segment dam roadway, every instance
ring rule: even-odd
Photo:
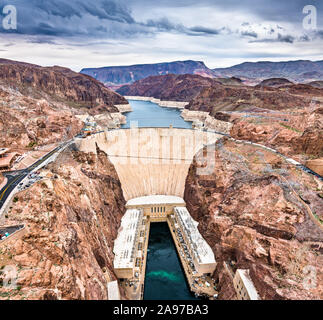
[[[194,156],[203,146],[214,143],[223,136],[216,133],[189,129],[167,128],[132,128],[107,131],[82,139],[74,139],[80,151],[96,153],[96,146],[107,154],[110,160],[114,165],[120,180],[125,199],[127,201],[134,198],[151,195],[168,195],[177,196],[183,198],[186,178]]]

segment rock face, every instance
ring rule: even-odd
[[[125,104],[129,103],[123,97],[110,90],[94,79],[88,76],[76,73],[68,69],[55,66],[47,68],[15,61],[0,59],[0,146],[5,146],[17,149],[22,152],[31,147],[59,142],[74,136],[82,129],[83,123],[75,116],[81,114],[90,115],[117,113],[118,109],[113,105]]]
[[[322,176],[323,176],[323,158],[319,158],[319,159],[312,160],[308,160],[306,163],[306,166],[315,172]]]
[[[203,88],[209,87],[214,84],[219,82],[213,79],[204,77],[197,75],[188,75],[190,74],[181,75],[169,74],[171,75],[157,76],[153,76],[137,81],[130,85],[123,86],[116,91],[125,96],[142,96],[151,97],[166,101],[190,101],[198,95]]]
[[[162,100],[189,101],[185,109],[195,112],[209,113],[215,119],[233,123],[231,134],[234,138],[261,143],[276,149],[287,156],[297,156],[299,161],[305,162],[310,157],[321,157],[323,152],[322,139],[323,122],[321,102],[323,98],[323,89],[305,84],[294,84],[287,79],[277,78],[268,79],[253,87],[244,85],[240,79],[217,79],[204,78],[196,75],[166,75],[150,77],[122,87],[117,91],[124,95],[154,97]],[[181,115],[185,118],[186,114],[184,111]]]
[[[101,83],[90,77],[82,74],[76,73],[66,68],[56,66],[52,67],[42,67],[25,63],[2,59],[0,59],[0,81],[6,85],[9,85],[14,88],[18,88],[23,93],[32,94],[37,98],[44,97],[44,93],[51,96],[55,100],[89,108],[104,107],[106,111],[115,112],[119,111],[113,106],[116,104],[128,104],[124,98],[105,87]]]
[[[313,177],[288,166],[275,154],[249,145],[237,144],[228,140],[217,141],[211,154],[215,164],[209,173],[200,173],[197,169],[205,167],[205,161],[199,160],[206,151],[200,151],[190,168],[186,183],[184,199],[191,214],[199,223],[199,230],[213,249],[217,262],[217,268],[214,276],[219,282],[219,299],[236,299],[235,292],[227,265],[234,273],[237,268],[250,270],[250,275],[261,299],[323,299],[323,258],[322,254],[323,232],[311,219],[305,207],[305,200],[313,213],[323,212],[323,200],[317,195],[323,187]],[[308,273],[309,269],[313,271],[311,279]]]
[[[79,133],[83,126],[82,122],[75,117],[75,111],[71,108],[63,103],[49,102],[44,99],[36,99],[26,96],[7,87],[2,87],[0,90],[0,145],[2,146],[20,150],[30,150],[33,146],[37,146],[55,143],[72,137]]]
[[[200,111],[207,112],[216,119],[234,123],[230,133],[233,138],[265,144],[277,150],[286,155],[298,157],[299,161],[305,162],[310,157],[323,157],[323,116],[322,112],[323,90],[309,85],[296,85],[271,79],[256,87],[238,86],[225,86],[217,84],[203,89],[185,108],[192,111]]]
[[[279,110],[298,107],[303,108],[308,107],[313,97],[319,97],[323,98],[323,90],[309,85],[304,85],[294,84],[285,79],[269,79],[264,81],[259,85],[254,87],[244,85],[240,79],[233,78],[229,79],[216,78],[212,79],[194,75],[172,75],[154,76],[137,81],[132,84],[123,86],[116,91],[124,96],[139,96],[152,97],[163,100],[186,101],[191,103],[186,108],[193,111],[201,111],[210,112],[212,116],[218,111],[226,110],[230,111],[241,110],[248,108],[254,107],[273,110]]]
[[[190,110],[199,111],[203,111],[210,112],[212,116],[219,111],[238,111],[254,107],[272,110],[278,110],[296,108],[296,107],[305,108],[310,105],[312,98],[312,90],[315,90],[314,97],[323,97],[323,90],[317,89],[307,85],[305,90],[297,86],[292,86],[288,88],[288,90],[276,88],[264,87],[265,88],[243,86],[237,87],[230,86],[214,85],[215,86],[205,88],[194,98],[186,108]]]
[[[233,120],[233,126],[231,130],[232,137],[243,140],[248,140],[266,145],[276,149],[282,153],[291,156],[299,155],[299,160],[307,161],[307,157],[318,158],[323,156],[323,109],[318,103],[317,107],[309,107],[299,110],[293,109],[289,111],[281,111],[281,113],[272,114],[268,113],[249,113],[249,118],[241,115],[238,119]]]
[[[113,270],[113,242],[116,237],[121,218],[125,211],[125,203],[118,178],[113,166],[104,152],[97,150],[97,155],[84,153],[73,150],[73,145],[71,149],[61,154],[55,163],[51,165],[47,173],[47,178],[36,184],[29,189],[16,195],[17,201],[13,209],[8,214],[6,223],[13,222],[26,224],[27,232],[22,238],[8,243],[2,246],[1,265],[12,265],[17,267],[17,282],[18,289],[9,291],[4,287],[0,288],[1,298],[6,296],[12,299],[107,299],[107,281],[112,281],[116,279]]]
[[[106,67],[100,68],[86,68],[80,71],[81,73],[89,75],[109,86],[123,85],[132,83],[150,76],[173,74],[197,74],[209,77],[213,77],[213,71],[206,67],[204,63],[199,61],[190,61],[177,61],[168,63],[146,64],[127,66]]]
[[[323,80],[323,61],[315,61],[315,62],[304,60],[298,61],[274,62],[265,61],[253,63],[251,62],[247,62],[227,68],[218,68],[212,70],[219,76],[225,76],[229,77],[234,76],[246,79],[250,79],[261,80],[271,78],[285,78],[291,81],[301,82],[304,81],[309,81],[309,79],[316,80]]]

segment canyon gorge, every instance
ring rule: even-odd
[[[64,140],[72,141],[52,162],[40,169],[42,178],[24,190],[17,192],[8,209],[0,219],[1,226],[24,225],[24,233],[16,238],[9,238],[0,244],[0,270],[9,265],[17,269],[16,286],[13,290],[0,285],[0,299],[25,300],[79,300],[107,300],[109,295],[107,283],[117,280],[113,265],[114,255],[113,249],[126,208],[127,201],[137,197],[159,194],[182,197],[200,232],[211,248],[217,263],[214,273],[219,300],[237,300],[237,295],[232,280],[236,269],[247,269],[261,300],[310,300],[323,299],[323,181],[317,176],[308,173],[287,161],[283,156],[290,157],[322,176],[323,148],[323,89],[317,84],[297,84],[282,78],[262,80],[252,87],[234,74],[223,72],[217,76],[207,70],[204,64],[175,64],[175,74],[167,74],[170,67],[163,65],[149,69],[154,75],[146,74],[142,68],[135,68],[137,75],[135,79],[115,68],[105,69],[95,79],[91,77],[96,70],[86,69],[79,73],[60,67],[44,67],[0,59],[0,145],[22,153],[31,151],[38,147],[55,145]],[[102,122],[107,123],[115,117],[129,116],[129,101],[123,96],[148,97],[170,102],[188,102],[180,111],[185,121],[200,122],[201,128],[182,127],[172,128],[174,115],[165,107],[167,127],[156,129],[158,142],[150,149],[145,148],[154,135],[152,128],[140,128],[135,132],[145,138],[138,143],[129,128],[113,128],[103,127],[102,131],[80,137],[87,117],[104,118]],[[165,163],[155,163],[163,159],[162,146],[171,146],[169,136],[173,140],[180,139],[177,146],[180,151],[191,148],[187,158],[173,146]],[[205,168],[206,153],[215,165],[210,172],[201,174],[199,169]],[[132,163],[133,158],[138,158],[142,149],[151,163]],[[276,153],[245,142],[258,143],[279,151]],[[116,92],[106,87],[99,80],[108,85],[118,83]],[[119,286],[121,299],[128,299],[126,292]],[[315,269],[315,278],[309,278],[308,270]],[[118,157],[132,158],[124,164]],[[208,134],[207,129],[216,131]],[[1,185],[4,176],[0,175]]]

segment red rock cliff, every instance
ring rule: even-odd
[[[127,102],[123,97],[107,88],[103,84],[91,77],[86,75],[74,72],[69,69],[57,66],[51,67],[42,67],[35,65],[3,59],[0,59],[0,79],[2,83],[16,87],[24,93],[32,94],[36,97],[44,97],[44,93],[50,96],[55,100],[60,100],[64,102],[74,103],[75,106],[81,106],[94,108],[100,105],[104,107],[106,111],[113,112],[119,111],[113,106],[116,104],[127,104]]]
[[[48,178],[38,183],[29,189],[17,195],[17,202],[9,214],[6,222],[26,223],[27,232],[23,237],[2,247],[1,266],[8,265],[15,265],[18,271],[17,285],[19,289],[9,291],[4,288],[0,288],[1,296],[5,296],[11,299],[107,299],[107,282],[115,279],[112,266],[113,260],[113,242],[116,237],[122,215],[125,211],[125,202],[117,175],[113,166],[109,161],[104,153],[98,150],[98,155],[81,153],[77,151],[69,150],[60,155],[57,161],[53,164],[48,172]]]
[[[215,276],[219,282],[219,299],[237,299],[230,275],[224,266],[225,262],[234,272],[237,268],[248,269],[261,299],[323,299],[323,293],[323,231],[311,219],[304,204],[305,200],[311,211],[323,221],[323,200],[318,196],[322,185],[311,176],[286,165],[281,158],[274,154],[248,145],[238,144],[228,140],[220,140],[214,147],[212,155],[215,159],[215,165],[209,174],[199,176],[197,169],[202,167],[203,163],[194,162],[190,167],[185,188],[185,199],[189,211],[200,224],[199,229],[214,251],[217,262]],[[312,287],[308,289],[304,285],[308,279],[306,267],[313,267],[316,272]],[[196,159],[201,156],[201,150]]]

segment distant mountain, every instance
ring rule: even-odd
[[[148,64],[144,64],[128,66],[120,66],[97,68],[86,68],[81,70],[81,73],[86,74],[104,83],[105,85],[113,87],[132,83],[139,80],[152,76],[172,74],[195,74],[207,77],[213,77],[214,75],[212,70],[205,66],[204,62],[188,60],[189,61],[178,61],[166,63]]]
[[[317,88],[323,89],[323,81],[315,81],[308,83],[310,85]]]
[[[243,110],[257,107],[258,108],[276,110],[288,109],[297,107],[304,108],[309,105],[313,96],[318,97],[323,97],[323,90],[307,84],[294,84],[288,80],[283,78],[273,78],[265,80],[256,86],[249,86],[244,84],[237,78],[226,79],[220,78],[207,78],[197,75],[179,75],[169,74],[171,75],[153,76],[137,81],[132,84],[123,86],[116,91],[120,94],[127,96],[144,96],[153,97],[161,100],[184,101],[190,102],[186,108],[195,111],[203,111],[210,112],[213,117],[217,111],[224,111]]]
[[[275,62],[264,61],[255,63],[247,62],[227,68],[218,68],[213,70],[218,77],[238,77],[244,79],[256,79],[260,81],[269,78],[285,78],[291,81],[300,82],[306,82],[319,80],[323,80],[323,61],[318,61],[314,62],[306,60],[299,60],[297,61]]]
[[[117,93],[126,96],[145,96],[152,97],[163,100],[178,101],[190,101],[199,94],[202,89],[217,84],[221,84],[217,80],[197,75],[186,74],[182,75],[168,74],[170,75],[153,76],[143,79],[137,81],[132,84],[123,86],[117,90]]]
[[[259,83],[258,87],[280,87],[293,85],[294,84],[287,79],[283,78],[271,78],[269,79],[264,80],[260,83]]]

